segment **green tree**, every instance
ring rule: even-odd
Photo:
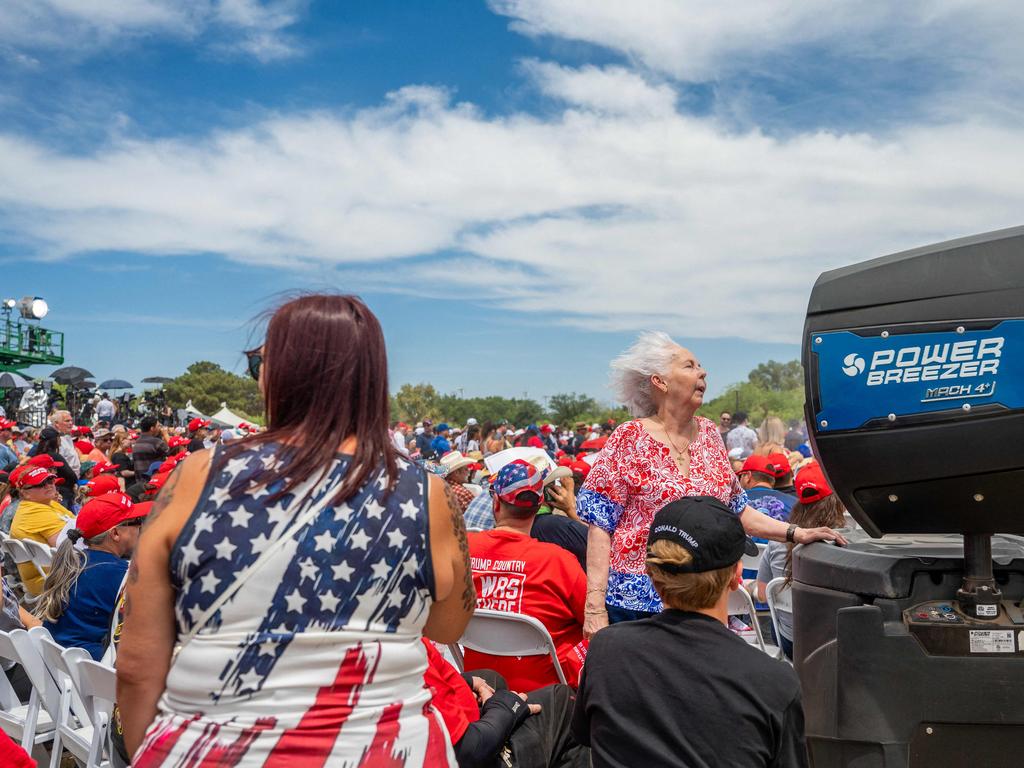
[[[414,384],[402,384],[399,390],[391,399],[392,420],[398,420],[407,422],[411,424],[424,418],[430,418],[436,420],[442,416],[441,397],[432,385],[424,383]]]
[[[168,403],[174,408],[181,408],[190,400],[195,408],[208,415],[220,409],[221,403],[226,403],[229,408],[248,420],[260,422],[263,409],[263,401],[257,385],[251,378],[236,375],[209,361],[201,361],[191,364],[185,373],[164,385],[164,392]]]
[[[551,419],[560,424],[570,424],[576,421],[585,414],[592,414],[600,410],[598,403],[594,398],[573,392],[555,394],[548,398],[548,408]]]
[[[785,363],[769,360],[768,362],[759,364],[748,376],[749,381],[762,389],[776,392],[789,391],[803,387],[803,370],[800,362],[795,360]]]
[[[747,381],[731,385],[722,394],[703,405],[699,411],[700,415],[716,420],[723,411],[733,412],[744,411],[748,413],[751,422],[755,426],[768,416],[777,416],[785,421],[803,418],[804,392],[802,369],[798,361],[783,363],[770,361],[759,365],[748,375]]]

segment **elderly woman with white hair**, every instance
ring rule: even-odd
[[[589,474],[577,500],[578,516],[589,525],[587,555],[587,595],[584,632],[589,637],[610,623],[647,617],[662,610],[662,603],[645,569],[647,536],[654,514],[664,505],[685,496],[713,496],[727,505],[738,515],[748,534],[766,539],[802,543],[825,540],[846,544],[844,537],[829,528],[803,528],[773,519],[751,508],[734,472],[715,422],[696,415],[706,388],[706,372],[691,352],[679,345],[663,332],[647,332],[612,364],[614,389],[635,418],[616,428]]]

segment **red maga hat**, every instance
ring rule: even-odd
[[[194,432],[201,428],[209,427],[212,423],[212,421],[207,419],[202,419],[197,417],[192,419],[188,424],[188,432]]]
[[[823,471],[817,463],[805,467],[799,472],[795,482],[798,500],[803,504],[813,503],[828,497],[833,492],[826,479]]]
[[[76,519],[75,527],[82,532],[84,538],[89,539],[106,532],[124,521],[145,516],[145,511],[141,514],[128,495],[122,492],[108,492],[93,498],[83,506]]]
[[[65,466],[63,462],[59,462],[55,460],[48,454],[41,454],[31,458],[26,462],[27,464],[48,469]]]
[[[753,472],[757,472],[769,475],[775,477],[775,468],[767,456],[757,455],[751,455],[745,461],[739,473]]]
[[[115,476],[108,474],[101,474],[88,481],[85,486],[88,497],[94,497],[111,492],[121,490],[120,480]]]
[[[59,478],[44,467],[37,466],[33,466],[19,473],[17,479],[18,488],[26,488],[37,487],[51,481],[57,482]]]

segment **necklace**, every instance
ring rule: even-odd
[[[684,454],[675,443],[670,434],[662,419],[658,416],[658,424],[663,430],[672,448],[676,454],[676,461],[680,463],[684,463]],[[691,440],[687,447],[693,442]]]

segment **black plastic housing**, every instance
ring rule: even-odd
[[[1024,226],[902,252],[821,274],[811,293],[802,346],[807,391],[806,412],[810,439],[829,479],[852,515],[874,536],[890,533],[1024,533],[1024,513],[1019,502],[1024,482],[1024,411],[986,405],[967,412],[959,409],[872,423],[865,428],[834,432],[820,429],[815,417],[822,408],[813,338],[821,333],[845,330],[861,336],[879,335],[885,329],[913,332],[948,331],[955,326],[971,330],[991,328],[1001,320],[1024,317]]]

